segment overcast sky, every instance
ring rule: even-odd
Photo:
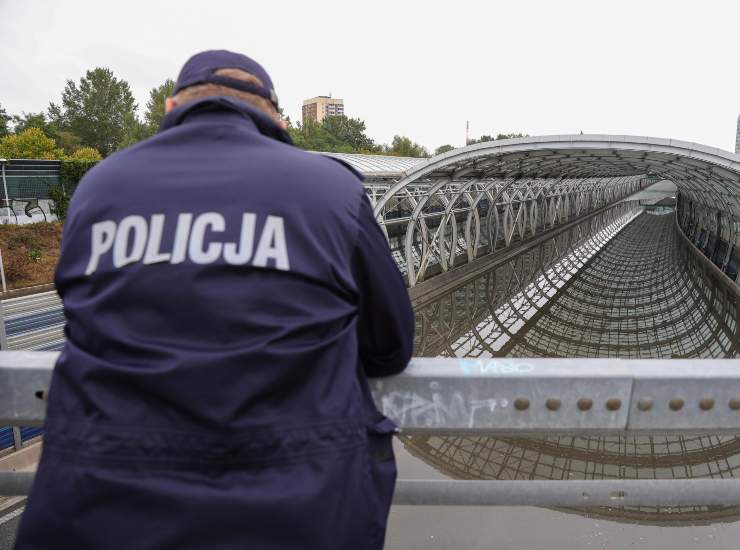
[[[366,120],[369,135],[379,142],[389,142],[395,133],[407,135],[431,149],[445,143],[464,145],[466,120],[470,121],[471,137],[491,133],[525,132],[532,135],[581,132],[644,135],[682,139],[733,150],[740,103],[740,4],[737,0],[667,1],[654,0],[524,1],[396,1],[352,2],[264,0],[260,2],[176,1],[82,1],[0,0],[0,103],[11,113],[45,110],[50,100],[59,101],[66,79],[79,79],[87,69],[104,65],[129,82],[142,112],[150,89],[169,77],[175,77],[185,59],[199,50],[224,48],[246,53],[261,62],[272,76],[283,107],[293,120],[299,118],[302,99],[326,93],[344,99],[346,114]]]

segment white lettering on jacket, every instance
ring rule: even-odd
[[[168,218],[167,214],[154,214],[148,219],[139,215],[126,216],[117,223],[110,219],[92,224],[90,257],[85,274],[90,275],[96,271],[102,258],[107,254],[111,253],[113,266],[119,268],[137,262],[147,265],[165,262],[175,264],[189,260],[196,264],[212,264],[223,258],[226,263],[233,265],[245,265],[251,262],[254,267],[272,267],[286,272],[290,267],[283,217],[268,215],[258,235],[257,232],[257,216],[253,213],[243,213],[238,242],[224,242],[217,237],[226,230],[227,221],[221,213],[209,212],[195,216],[191,213],[181,213],[176,216],[174,237],[170,243],[162,242]]]

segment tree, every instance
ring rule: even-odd
[[[99,67],[88,71],[78,84],[69,79],[62,94],[61,105],[51,103],[48,110],[49,119],[61,130],[69,131],[80,137],[83,145],[95,148],[105,156],[120,148],[125,139],[138,131],[136,127],[141,124],[136,116],[136,105],[128,83],[115,77],[111,69]]]
[[[427,157],[429,154],[426,148],[414,142],[408,137],[404,136],[395,135],[390,147],[385,146],[383,152],[387,154],[395,156],[418,157]]]
[[[82,141],[80,137],[69,131],[64,130],[60,130],[57,124],[48,120],[44,112],[32,113],[26,113],[24,112],[20,115],[16,115],[12,117],[14,124],[14,133],[21,133],[29,128],[37,128],[43,131],[46,136],[55,140],[58,146],[63,150],[65,155],[71,155],[82,146]]]
[[[478,139],[472,138],[474,139],[468,139],[467,141],[467,145],[471,145],[473,144],[494,141],[495,139],[493,136],[489,135],[481,135]]]
[[[147,129],[147,125],[137,117],[135,113],[128,113],[124,119],[124,134],[118,146],[118,149],[128,147],[150,136]]]
[[[14,133],[21,133],[30,128],[37,128],[48,135],[49,133],[49,124],[44,113],[43,112],[31,113],[22,112],[21,115],[14,115],[12,119],[14,127]]]
[[[153,135],[158,129],[165,112],[165,101],[167,97],[171,97],[173,93],[175,85],[175,81],[168,78],[163,84],[150,90],[149,98],[144,116],[144,123],[146,127],[146,132],[148,136]]]
[[[481,143],[490,141],[508,139],[526,137],[530,135],[522,133],[516,133],[504,134],[498,133],[495,138],[491,135],[483,135],[476,139],[470,139],[466,142],[469,145],[477,143]]]
[[[294,144],[300,148],[307,149],[298,143],[302,139],[300,122],[297,127],[293,125],[288,116],[285,120],[287,125],[286,130],[290,136]]]
[[[359,119],[351,119],[342,115],[326,117],[321,123],[307,118],[304,124],[295,127],[289,123],[288,130],[296,146],[306,150],[349,153],[369,153],[378,152],[379,148],[374,143],[365,133],[365,122]]]
[[[8,135],[0,139],[0,157],[8,159],[45,159],[50,160],[63,158],[64,154],[62,150],[57,148],[54,139],[47,137],[40,128],[31,127],[20,133]]]
[[[437,148],[434,153],[435,155],[439,155],[450,151],[456,149],[452,145],[446,144]]]
[[[0,138],[4,137],[10,133],[9,123],[12,118],[10,115],[8,115],[6,110],[0,104]]]
[[[54,137],[58,146],[63,150],[66,155],[71,155],[81,148],[82,146],[80,137],[68,131],[58,131]]]
[[[496,140],[509,139],[527,137],[529,137],[529,134],[521,133],[511,133],[509,134],[498,134],[496,138]]]
[[[324,129],[336,139],[339,143],[348,145],[352,148],[353,152],[372,152],[376,150],[374,142],[365,133],[366,127],[365,122],[357,118],[349,118],[343,115],[337,116],[329,116],[324,119],[322,123]]]
[[[323,151],[337,152],[339,145],[333,137],[324,127],[323,125],[313,120],[307,119],[304,124],[300,124],[295,128],[288,130],[296,146],[306,150]],[[348,146],[346,152],[351,152]]]

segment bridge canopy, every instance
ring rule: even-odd
[[[405,159],[409,166],[397,173],[349,156],[343,158],[365,173],[367,190],[401,269],[407,278],[417,317],[416,356],[466,357],[473,361],[514,361],[518,358],[586,357],[632,359],[731,358],[740,356],[740,288],[737,283],[740,254],[740,156],[719,149],[674,140],[630,136],[568,135],[520,138],[476,144],[427,159]],[[402,436],[406,449],[447,476],[458,479],[500,480],[721,478],[740,476],[740,437],[730,434],[583,435],[579,436],[488,437],[467,433]],[[624,521],[685,523],[738,518],[740,507],[665,507],[607,507],[590,513]]]
[[[605,135],[558,135],[519,138],[474,144],[423,160],[347,155],[340,156],[366,175],[368,190],[377,215],[397,253],[397,260],[413,286],[437,270],[446,271],[461,261],[472,261],[480,256],[544,232],[556,225],[584,216],[661,180],[668,180],[676,184],[681,202],[679,220],[688,237],[710,246],[722,269],[736,274],[740,254],[732,252],[740,245],[740,156],[717,148],[676,140],[648,137]]]

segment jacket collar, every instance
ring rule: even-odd
[[[255,107],[247,103],[231,97],[221,96],[216,96],[196,100],[177,107],[163,117],[159,130],[161,132],[184,123],[187,123],[189,119],[200,118],[202,114],[207,116],[228,113],[235,114],[250,126],[254,126],[261,134],[291,145],[294,144],[287,131],[283,129],[270,117]]]

